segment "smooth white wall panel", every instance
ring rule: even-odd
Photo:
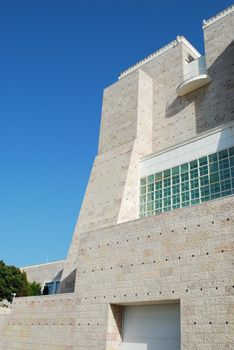
[[[125,309],[123,325],[123,350],[180,350],[180,308],[179,304],[165,304],[163,305],[153,305],[129,306]]]
[[[140,177],[144,177],[161,171],[193,160],[206,155],[211,154],[216,152],[234,146],[234,126],[232,122],[228,127],[226,126],[222,129],[218,128],[190,141],[190,142],[175,146],[175,147],[163,152],[156,154],[147,157],[141,161],[140,173]]]

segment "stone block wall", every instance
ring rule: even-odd
[[[233,349],[234,330],[233,325],[234,284],[233,277],[233,232],[234,228],[233,209],[234,200],[233,196],[151,217],[81,234],[80,241],[76,293],[36,297],[16,298],[12,311],[1,327],[0,350],[7,350],[56,350],[120,350],[122,341],[121,334],[121,321],[125,305],[148,303],[157,303],[180,302],[181,312],[181,350],[229,350]]]
[[[65,260],[61,260],[63,261],[58,261],[51,263],[37,265],[25,267],[21,268],[21,270],[26,272],[28,281],[31,282],[36,281],[36,282],[41,284],[42,288],[43,288],[45,282],[50,282],[56,280],[60,280],[62,273]]]
[[[234,196],[228,197],[138,220],[139,176],[140,159],[153,152],[157,152],[190,139],[198,134],[234,119],[233,50],[233,11],[229,11],[224,17],[205,25],[205,43],[208,72],[213,80],[211,84],[181,98],[177,97],[176,90],[183,76],[183,61],[190,45],[183,41],[177,43],[106,89],[104,96],[99,147],[69,252],[63,269],[61,292],[75,291],[69,294],[16,299],[11,312],[0,325],[0,350],[120,350],[122,341],[121,333],[124,305],[179,302],[181,310],[181,350],[230,350],[234,348],[233,308],[234,296],[233,265],[233,237],[234,225],[233,212]]]
[[[230,121],[234,119],[234,85],[233,62],[234,52],[233,11],[224,17],[204,28],[207,68],[212,80],[210,84],[182,97],[178,97],[176,90],[183,77],[183,70],[185,58],[189,52],[196,58],[198,54],[187,41],[180,40],[170,48],[143,65],[138,69],[131,72],[106,89],[104,93],[99,145],[99,153],[96,158],[82,206],[62,278],[64,279],[77,267],[79,234],[91,230],[133,220],[138,217],[139,179],[139,161],[141,157],[154,153],[188,140],[203,132]],[[66,287],[62,287],[61,291],[67,291]]]
[[[76,324],[80,326],[76,341],[77,349],[82,350],[87,348],[86,341],[89,349],[120,349],[120,341],[116,325],[114,324],[115,331],[107,333],[108,326],[108,305],[123,305],[137,303],[166,303],[170,301],[180,301],[181,311],[182,350],[198,350],[203,349],[216,350],[232,349],[234,337],[233,320],[233,308],[234,296],[232,256],[234,247],[233,236],[234,225],[233,214],[234,197],[222,199],[140,220],[82,234],[80,238],[78,271],[77,276],[76,293],[80,300],[77,310]],[[87,328],[99,338],[90,338]]]
[[[95,160],[80,212],[72,243],[69,251],[67,260],[64,269],[62,279],[66,279],[77,265],[77,260],[79,233],[88,231],[94,228],[106,227],[138,218],[139,196],[138,175],[139,173],[140,157],[149,153],[152,151],[152,79],[145,73],[140,70],[123,80],[118,82],[107,89],[104,96],[102,122],[100,134],[99,153]],[[67,291],[67,287],[65,283],[61,283],[61,291]]]
[[[15,298],[13,305],[12,313],[5,318],[4,324],[0,325],[1,332],[0,345],[0,350],[73,350],[73,334],[75,326],[75,317],[76,319],[75,305],[77,301],[74,297],[74,294],[65,294],[63,295],[57,295],[33,297]]]

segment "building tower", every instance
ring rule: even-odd
[[[32,280],[47,273],[54,282],[60,280],[59,294],[37,297],[16,299],[11,313],[0,325],[3,349],[94,350],[211,350],[232,349],[234,345],[233,322],[234,281],[231,256],[233,249],[234,139],[234,6],[204,22],[205,57],[201,55],[183,36],[178,36],[175,40],[119,75],[119,80],[104,91],[98,154],[95,160],[67,258],[64,262],[25,269]]]

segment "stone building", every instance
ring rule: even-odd
[[[234,287],[232,257],[233,245],[234,139],[234,5],[203,23],[205,51],[204,57],[182,36],[120,74],[118,81],[104,90],[99,146],[67,258],[63,261],[26,268],[29,279],[46,283],[51,294],[35,297],[15,298],[11,312],[0,316],[0,350],[171,350],[234,350]]]

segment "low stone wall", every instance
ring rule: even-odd
[[[5,316],[5,321],[0,326],[0,350],[121,350],[121,316],[125,305],[148,303],[166,303],[176,301],[180,302],[181,314],[181,350],[231,350],[233,345],[233,313],[234,307],[233,268],[232,264],[234,221],[233,214],[234,196],[175,211],[82,234],[79,241],[79,253],[76,289],[75,293],[33,297],[16,298],[10,315]]]
[[[76,300],[73,294],[66,294],[58,295],[31,297],[14,298],[12,313],[9,315],[2,316],[2,323],[0,318],[0,350],[31,350],[36,349],[45,350],[68,350],[73,349],[73,336],[75,321],[75,306]]]
[[[49,263],[42,264],[25,267],[22,267],[21,270],[26,272],[28,281],[31,282],[35,281],[43,286],[45,282],[50,282],[56,280],[60,280],[64,265],[64,260],[60,260],[62,261],[57,261]]]
[[[1,307],[0,305],[0,316],[5,315],[7,315],[11,313],[11,308],[7,307]]]

